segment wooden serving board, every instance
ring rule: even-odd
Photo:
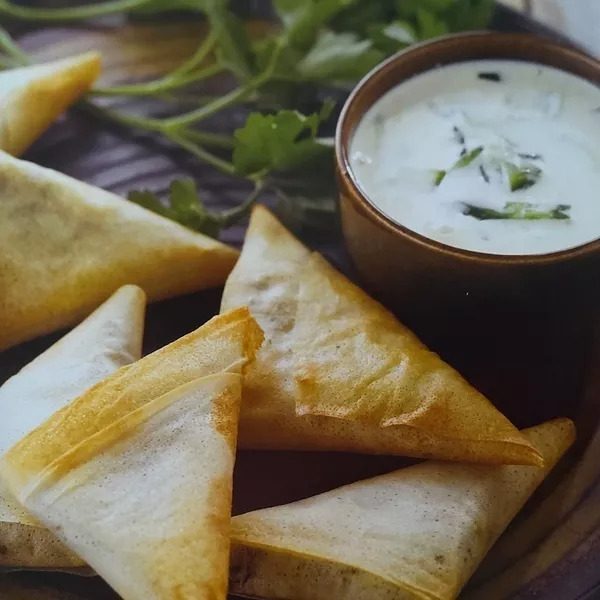
[[[578,444],[520,516],[480,570],[465,593],[466,600],[575,600],[591,598],[600,587],[600,458],[599,413],[600,375],[596,375],[600,346],[595,317],[582,322],[561,322],[539,342],[539,351],[528,357],[518,354],[519,340],[515,340],[514,348],[487,354],[464,339],[444,339],[424,330],[416,332],[496,403],[517,425],[524,426],[561,414],[575,418],[581,435]],[[236,205],[245,197],[246,188],[153,138],[101,124],[85,113],[74,109],[50,130],[25,158],[121,194],[141,187],[163,192],[173,176],[193,176],[212,207],[224,208]],[[157,76],[190,55],[203,33],[202,23],[181,25],[126,25],[122,27],[58,28],[21,34],[19,38],[26,50],[47,59],[93,48],[102,50],[105,56],[104,83]],[[409,464],[406,459],[336,454],[239,452],[235,477],[234,510],[235,514],[298,499]],[[118,598],[100,579],[48,573],[0,573],[0,600],[106,600]],[[201,325],[218,311],[221,289],[153,305],[148,310],[144,351],[152,351]],[[352,270],[338,229],[319,234],[298,231],[301,238],[352,277]],[[0,354],[0,384],[61,336],[55,333]],[[553,36],[552,32],[507,9],[499,7],[494,26],[502,30],[530,31]],[[223,233],[222,240],[241,247],[245,226],[236,226]],[[210,123],[216,130],[244,120],[244,112],[232,112],[223,120]],[[152,106],[127,102],[121,109],[152,110]],[[226,79],[213,81],[213,93],[223,90],[229,83]],[[271,26],[267,23],[254,23],[256,30]],[[487,347],[494,347],[494,340],[487,340]]]

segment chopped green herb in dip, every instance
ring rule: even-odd
[[[600,105],[600,88],[578,77],[556,69],[532,63],[498,60],[482,60],[446,66],[421,74],[393,88],[371,108],[359,124],[350,147],[350,160],[353,174],[366,195],[389,217],[421,234],[451,246],[495,254],[538,254],[563,250],[600,238],[600,120],[595,109]]]
[[[479,220],[496,220],[503,219],[532,220],[555,219],[562,220],[569,219],[568,211],[571,209],[570,205],[560,205],[548,211],[542,211],[538,210],[532,205],[528,203],[518,202],[507,202],[503,210],[499,211],[492,209],[479,207],[466,204],[463,214],[474,217]]]
[[[502,81],[503,78],[499,72],[480,72],[479,74],[478,72],[478,77],[483,80],[494,82],[498,83]]]

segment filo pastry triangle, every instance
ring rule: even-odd
[[[100,55],[94,51],[77,56],[33,66],[16,68],[0,72],[0,149],[17,156],[24,152],[59,116],[66,109],[90,88],[100,73],[101,65]]]
[[[7,381],[0,389],[0,456],[27,434],[44,422],[47,418],[119,368],[140,359],[144,324],[145,298],[143,291],[135,286],[125,286],[119,290],[84,321]],[[0,568],[31,568],[70,569],[83,566],[82,560],[71,552],[15,502],[0,481]]]
[[[283,600],[365,600],[375,598],[382,600],[454,600],[483,557],[574,439],[574,425],[565,419],[551,422],[524,431],[524,436],[540,449],[546,466],[472,465],[444,462],[427,462],[346,486],[318,496],[287,505],[253,512],[232,518],[231,592],[248,597]]]
[[[9,450],[0,462],[0,477],[19,501],[112,586],[126,600],[142,600],[186,598],[225,600],[227,588],[232,481],[243,366],[253,357],[262,339],[262,332],[244,308],[213,319],[197,331],[131,365],[124,367],[65,407]]]
[[[37,165],[19,160],[0,152],[0,303],[0,350],[39,335],[76,323],[122,285],[130,283],[142,287],[151,301],[221,285],[237,260],[237,251],[106,191]]]
[[[541,457],[532,444],[481,394],[425,346],[387,310],[344,277],[316,253],[312,253],[295,239],[265,207],[257,207],[253,212],[241,256],[226,284],[222,301],[222,311],[247,305],[265,333],[265,342],[245,379],[238,445],[243,448],[348,451],[503,464],[541,464]]]

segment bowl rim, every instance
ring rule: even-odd
[[[360,209],[362,214],[391,233],[423,248],[464,260],[494,264],[535,264],[540,265],[566,261],[587,256],[600,251],[600,236],[584,244],[562,250],[537,254],[495,254],[460,248],[445,244],[418,233],[394,220],[381,210],[362,190],[351,168],[348,149],[344,139],[350,140],[352,135],[346,135],[349,125],[348,116],[353,107],[369,89],[371,84],[381,75],[409,57],[426,49],[434,48],[441,57],[447,47],[461,41],[467,42],[475,38],[485,39],[496,38],[506,44],[515,43],[515,48],[521,43],[536,44],[562,53],[573,63],[585,64],[596,70],[600,81],[600,60],[570,44],[551,40],[535,34],[523,33],[504,33],[485,30],[449,34],[416,44],[402,50],[381,62],[362,78],[349,95],[340,113],[335,132],[335,161],[339,176],[349,189],[348,199]],[[370,104],[369,108],[383,96],[378,94]],[[458,60],[454,61],[450,60],[446,64],[465,62]],[[577,75],[595,85],[596,82]],[[517,51],[513,60],[519,60]],[[567,72],[574,72],[566,68],[560,68]]]

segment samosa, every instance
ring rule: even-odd
[[[103,577],[126,600],[189,598],[224,599],[226,595],[233,468],[243,369],[262,341],[262,333],[245,308],[213,319],[196,331],[108,377],[45,422],[8,451],[0,462],[0,476],[15,498]]]
[[[60,409],[119,368],[140,359],[144,324],[145,298],[142,290],[134,286],[124,286],[84,321],[11,378],[0,389],[0,455],[4,454],[10,447]],[[0,484],[0,560],[0,567],[68,569],[83,566],[82,561],[68,550],[52,535],[15,502],[4,487]]]
[[[500,464],[541,464],[541,457],[533,445],[481,394],[423,344],[388,311],[329,265],[322,257],[301,245],[265,207],[257,207],[253,212],[241,257],[226,283],[221,310],[247,305],[264,331],[266,340],[245,379],[240,420],[239,447],[261,449],[328,450],[398,455]]]
[[[159,397],[112,423],[49,464],[19,496],[19,500],[114,588],[124,600],[170,600],[174,599],[225,600],[227,591],[232,482],[238,414],[241,397],[241,374],[222,373],[195,380]],[[20,456],[12,454],[8,460],[17,462]]]
[[[101,65],[101,56],[95,52],[89,52],[81,55],[38,65],[16,68],[0,72],[0,148],[16,157],[23,153],[60,115],[65,110],[90,88],[100,73]]]
[[[296,503],[257,511],[232,518],[231,592],[249,597],[282,600],[363,600],[373,598],[401,600],[454,600],[483,557],[529,497],[574,440],[573,422],[562,419],[523,431],[524,437],[542,451],[546,466],[473,465],[443,462],[427,462],[343,487]]]
[[[16,159],[0,151],[0,315],[0,350],[42,334],[74,324],[124,284],[138,284],[152,301],[216,286],[224,282],[238,256],[237,251],[106,191],[37,165]]]
[[[214,374],[227,373],[240,374],[247,363],[253,360],[264,336],[247,308],[243,307],[215,317],[196,330],[131,364],[121,368],[55,413],[11,448],[1,460],[1,479],[21,496],[45,468],[82,442],[132,412],[176,389],[195,380]]]

